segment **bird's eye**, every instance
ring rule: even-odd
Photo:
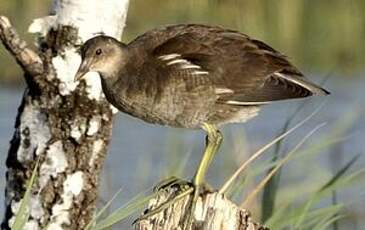
[[[95,55],[99,55],[103,52],[102,51],[101,49],[97,49],[95,53],[97,54]]]

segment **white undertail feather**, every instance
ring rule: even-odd
[[[231,105],[238,105],[242,106],[253,105],[262,105],[270,103],[270,101],[262,102],[244,102],[240,101],[228,100],[230,101],[226,101],[225,103]]]
[[[223,121],[219,124],[217,125],[220,125],[228,123],[244,123],[258,115],[258,113],[260,109],[258,106],[248,106],[244,107],[240,107],[242,108],[236,112],[233,116],[229,117],[227,117],[227,119]]]

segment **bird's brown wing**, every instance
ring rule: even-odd
[[[149,61],[143,66],[148,67],[143,72],[151,72],[146,75],[154,76],[160,83],[159,85],[169,84],[169,83],[173,82],[173,84],[183,84],[187,91],[202,90],[206,90],[203,88],[213,87],[213,82],[210,76],[215,69],[211,66],[214,60],[214,51],[208,46],[202,43],[198,42],[192,37],[188,36],[188,34],[181,34],[169,39],[153,49],[150,54]],[[154,70],[148,70],[149,67],[153,67]]]
[[[261,41],[251,39],[247,36],[235,31],[222,29],[218,27],[211,28],[206,27],[184,33],[178,35],[165,41],[154,49],[152,54],[155,58],[164,63],[166,72],[175,74],[184,71],[185,76],[200,79],[205,76],[215,87],[219,102],[238,105],[246,105],[267,103],[271,101],[305,97],[315,94],[322,95],[329,93],[307,80],[295,67],[290,64],[286,57]]]

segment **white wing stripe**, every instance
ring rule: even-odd
[[[184,59],[175,59],[177,60],[173,60],[167,63],[167,65],[171,65],[179,63],[187,64],[191,63]]]
[[[206,75],[204,74],[208,75],[210,73],[206,71],[194,71],[193,74],[198,75]]]
[[[179,54],[169,54],[167,55],[159,56],[158,59],[165,61],[166,61],[182,56]]]
[[[191,64],[185,64],[187,65],[183,65],[182,64],[181,69],[201,69],[201,67],[197,65]]]
[[[226,88],[216,88],[215,91],[216,94],[223,94],[230,93],[234,93],[234,91],[230,89]]]
[[[210,73],[199,69],[202,69],[201,66],[194,64],[189,61],[179,57],[181,57],[181,55],[179,54],[169,54],[167,55],[163,55],[158,57],[159,60],[165,61],[167,66],[173,65],[175,64],[179,64],[178,68],[179,68],[182,70],[188,70],[192,69],[191,74],[198,75],[207,75]]]

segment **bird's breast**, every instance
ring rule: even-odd
[[[127,83],[115,83],[113,87],[103,83],[103,90],[108,101],[121,111],[143,120],[147,122],[177,127],[197,128],[206,120],[215,101],[210,88],[205,86],[195,87],[188,87],[182,82],[176,82],[172,84],[163,84],[153,79],[146,80],[142,81],[131,81]]]

